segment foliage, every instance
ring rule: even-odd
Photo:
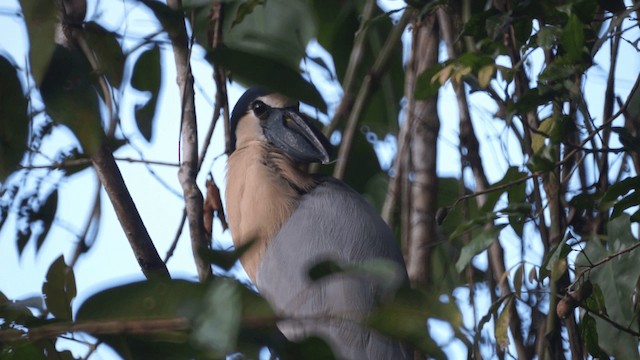
[[[568,350],[574,359],[588,356],[637,359],[640,330],[637,296],[640,277],[638,229],[640,218],[640,97],[638,64],[628,62],[628,52],[638,55],[637,3],[590,1],[416,1],[392,4],[410,17],[412,31],[436,22],[437,43],[449,54],[419,73],[412,73],[411,61],[422,57],[413,42],[403,63],[403,47],[385,43],[400,19],[394,11],[388,13],[375,3],[367,16],[367,1],[307,0],[183,1],[180,9],[151,0],[126,0],[127,5],[145,7],[146,20],[158,27],[134,25],[144,36],[134,39],[125,29],[110,29],[102,15],[68,14],[67,23],[59,24],[61,10],[45,0],[21,0],[21,18],[29,31],[29,65],[24,68],[2,51],[0,59],[0,227],[15,221],[15,243],[20,255],[29,243],[41,250],[55,221],[61,198],[57,187],[73,174],[98,165],[97,157],[106,145],[111,151],[153,142],[159,122],[183,122],[158,115],[163,99],[164,75],[176,66],[166,55],[175,53],[173,46],[203,51],[216,80],[215,118],[228,111],[226,83],[260,84],[297,98],[316,109],[315,116],[323,120],[336,116],[327,127],[344,144],[350,106],[329,102],[334,91],[351,98],[360,93],[359,85],[342,90],[351,77],[354,84],[364,84],[381,53],[391,51],[389,63],[375,80],[358,124],[344,179],[382,210],[393,196],[406,196],[408,186],[422,185],[417,165],[429,156],[407,156],[419,140],[417,126],[408,130],[403,148],[402,129],[414,104],[439,99],[446,107],[433,117],[443,126],[454,122],[461,139],[439,160],[460,159],[455,177],[441,173],[437,180],[438,232],[421,243],[430,250],[420,264],[430,281],[400,291],[372,313],[366,325],[413,345],[417,350],[436,358],[451,356],[438,333],[444,326],[452,331],[450,342],[473,357],[564,358]],[[0,292],[0,353],[3,358],[74,358],[70,351],[58,347],[62,336],[90,333],[89,358],[99,343],[108,345],[124,358],[221,358],[238,352],[255,359],[266,346],[284,358],[332,358],[331,350],[322,339],[312,338],[290,344],[276,329],[277,317],[262,298],[237,280],[218,275],[203,284],[184,280],[156,279],[110,287],[77,304],[74,263],[92,244],[90,228],[99,222],[100,212],[92,212],[74,259],[56,258],[48,270],[40,298],[9,299]],[[311,270],[311,278],[340,273],[386,277],[384,264],[345,267],[324,262]],[[411,200],[391,212],[394,229],[401,239],[409,239]],[[393,169],[381,166],[373,147],[389,134],[397,144]],[[213,250],[197,255],[219,268],[228,269],[244,249],[234,252]],[[41,146],[65,130],[71,130],[78,143],[45,150]],[[132,113],[132,126],[145,142],[129,139],[122,128]],[[190,27],[189,43],[179,44],[178,30],[186,20]],[[308,55],[311,41],[326,51],[326,58]],[[56,44],[53,35],[57,26],[72,44]],[[605,77],[604,98],[588,87]],[[457,105],[460,115],[457,122],[448,107]],[[490,109],[491,117],[473,109]],[[406,242],[401,245],[408,251],[415,248]],[[147,99],[136,101],[136,94],[144,94]],[[396,179],[405,182],[393,189]]]

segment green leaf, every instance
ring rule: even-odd
[[[207,290],[203,298],[202,305],[193,325],[193,338],[196,343],[205,348],[208,348],[217,353],[222,355],[231,353],[235,350],[238,335],[241,316],[241,300],[239,284],[229,280],[221,280],[213,283]]]
[[[54,120],[69,127],[78,139],[83,148],[85,154],[91,155],[97,151],[102,143],[104,135],[102,128],[97,94],[93,85],[94,79],[91,68],[83,55],[76,50],[70,50],[62,46],[57,46],[41,86],[41,93],[46,106],[46,111],[52,116]]]
[[[478,324],[478,329],[476,333],[476,337],[479,337],[485,324],[486,324],[497,311],[504,301],[511,298],[510,296],[506,297],[503,297],[499,298],[496,302],[492,303],[487,312],[480,320]]]
[[[47,308],[56,318],[69,321],[72,319],[71,303],[76,295],[76,288],[75,277],[72,269],[65,264],[63,255],[62,255],[53,262],[48,271],[42,290]]]
[[[474,237],[468,244],[463,247],[459,258],[455,266],[457,272],[462,272],[464,269],[470,262],[474,256],[487,249],[493,242],[498,240],[498,237],[501,231],[507,224],[500,224],[484,230]]]
[[[46,71],[55,48],[55,31],[56,27],[58,10],[54,1],[44,0],[21,0],[20,2],[27,27],[30,47],[29,56],[31,68],[31,72],[37,85],[41,84],[44,78]]]
[[[300,61],[305,55],[307,43],[313,38],[316,32],[316,26],[309,4],[305,1],[269,0],[263,5],[255,3],[235,2],[226,4],[223,25],[224,44],[231,49],[265,58],[295,70],[299,69]]]
[[[507,348],[509,344],[509,340],[508,333],[509,325],[511,318],[510,306],[512,301],[513,301],[513,297],[509,297],[506,301],[504,305],[503,309],[496,320],[495,325],[495,334],[497,343],[500,347],[503,350]]]
[[[136,122],[139,130],[143,136],[147,141],[151,141],[153,130],[153,121],[157,104],[161,84],[162,72],[160,60],[161,60],[160,48],[157,45],[148,50],[143,52],[137,60],[132,73],[131,83],[133,87],[141,91],[148,91],[151,95],[150,99],[142,106],[136,106]]]
[[[277,61],[254,54],[236,50],[223,46],[221,46],[209,54],[212,61],[223,67],[231,72],[234,79],[239,81],[245,85],[254,85],[258,84],[270,89],[318,108],[321,112],[326,112],[326,105],[320,94],[314,86],[308,82],[296,71]]]
[[[437,75],[443,68],[442,64],[437,64],[427,69],[419,75],[416,81],[416,86],[414,91],[414,95],[416,99],[424,100],[425,99],[431,98],[437,95],[439,90],[443,84],[439,80]]]
[[[77,321],[98,320],[131,320],[164,319],[179,317],[196,317],[200,309],[200,304],[206,292],[206,285],[180,280],[159,280],[138,282],[114,287],[100,292],[88,298],[80,307],[77,313]],[[195,351],[189,343],[189,336],[185,332],[175,331],[164,331],[138,336],[134,335],[126,336],[93,334],[99,339],[109,345],[124,358],[191,358],[195,357]]]
[[[596,358],[604,359],[609,357],[599,346],[598,334],[597,325],[595,320],[592,316],[587,313],[585,313],[580,323],[580,333],[589,354]]]
[[[629,215],[623,214],[609,221],[607,225],[605,244],[597,237],[589,238],[583,251],[576,259],[576,270],[581,272],[588,270],[591,282],[601,288],[606,310],[610,319],[620,324],[624,324],[633,330],[638,332],[638,322],[629,320],[634,318],[635,314],[634,309],[635,305],[633,300],[636,292],[636,286],[640,273],[640,266],[638,266],[638,249],[616,257],[590,270],[590,264],[597,262],[610,255],[616,253],[637,243],[637,238],[632,234]],[[604,320],[596,319],[599,338],[599,346],[610,355],[622,359],[638,359],[637,339],[625,332],[614,328]]]
[[[30,123],[29,117],[27,113],[27,100],[25,96],[20,82],[17,75],[16,66],[3,56],[0,57],[0,98],[0,183],[4,183],[4,181],[12,172],[16,170],[27,148],[28,135]]]
[[[116,88],[120,87],[124,71],[125,57],[121,47],[116,37],[116,33],[108,31],[95,22],[92,21],[85,24],[84,30],[89,45],[97,58],[99,66],[98,72],[105,74],[111,84]]]
[[[36,252],[40,249],[53,223],[56,214],[58,201],[58,190],[56,189],[49,194],[46,200],[35,213],[33,219],[42,221],[43,227],[42,231],[38,234],[36,242]]]
[[[519,191],[523,189],[524,183],[513,184],[514,188],[511,186],[491,192],[487,194],[485,202],[480,210],[484,214],[491,212],[495,207],[497,202],[505,191],[509,192],[513,191],[513,197]],[[494,188],[517,182],[527,176],[527,174],[521,171],[516,167],[512,165],[505,173],[502,179],[496,183],[492,184],[490,188]]]
[[[264,5],[266,0],[248,0],[241,3],[239,6],[234,19],[232,23],[232,27],[237,24],[241,23],[244,20],[245,16],[249,15],[253,12],[254,8],[258,5]]]
[[[604,295],[601,288],[598,284],[593,284],[593,290],[590,296],[586,299],[585,303],[590,312],[594,312],[600,315],[608,315],[607,313]]]
[[[373,312],[367,320],[367,324],[374,329],[387,336],[401,340],[428,354],[432,357],[445,359],[446,357],[439,347],[430,336],[427,330],[427,319],[432,318],[447,322],[455,329],[460,329],[462,322],[462,316],[454,301],[450,297],[435,293],[427,293],[412,289],[404,288],[398,292],[393,300],[383,304]],[[449,300],[440,301],[445,298]]]
[[[0,357],[4,360],[23,360],[27,359],[32,360],[44,360],[52,358],[54,354],[47,354],[52,356],[48,357],[41,348],[37,346],[35,342],[27,341],[22,342],[14,343],[10,345],[4,345],[0,351]]]
[[[571,15],[567,24],[563,30],[561,37],[562,44],[569,62],[576,62],[581,60],[583,52],[585,54],[585,39],[583,30],[584,26],[580,20],[576,15]]]

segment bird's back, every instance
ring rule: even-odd
[[[382,298],[393,295],[394,290],[407,282],[406,270],[400,250],[390,229],[371,206],[356,192],[338,180],[326,178],[310,192],[301,197],[297,208],[275,237],[270,242],[261,261],[257,279],[257,287],[283,319],[278,326],[288,338],[294,340],[313,335],[326,339],[340,358],[353,359],[401,359],[409,357],[408,351],[398,342],[390,340],[358,324]],[[343,273],[333,274],[314,281],[309,278],[308,269],[321,261],[330,260],[343,264],[359,264],[378,259],[385,259],[396,268],[395,284],[364,274]]]

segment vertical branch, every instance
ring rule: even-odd
[[[458,105],[460,120],[460,146],[466,148],[466,155],[476,183],[476,191],[483,191],[489,188],[489,184],[480,155],[479,143],[474,131],[464,86],[461,82],[453,85]],[[503,249],[496,239],[488,250],[490,270],[500,290],[500,296],[504,297],[513,294],[507,281],[499,281],[504,277],[505,269]],[[509,326],[519,358],[529,358],[522,334],[522,325],[520,317],[515,308],[515,301],[510,301],[508,309],[510,316]],[[453,30],[450,17],[443,9],[439,9],[437,13],[443,38],[450,58],[456,58],[457,54],[454,44]],[[486,197],[482,195],[477,197],[478,206],[482,207]],[[493,222],[488,222],[485,227],[490,228],[494,226]]]
[[[417,19],[413,24],[412,53],[411,60],[406,71],[405,90],[405,95],[408,100],[407,105],[407,117],[406,124],[412,126],[408,130],[411,135],[410,144],[407,148],[410,157],[406,171],[412,177],[407,181],[410,204],[404,204],[403,211],[408,212],[409,224],[407,238],[407,268],[412,285],[426,285],[429,280],[431,245],[437,238],[435,215],[437,208],[437,175],[436,170],[437,144],[440,122],[437,112],[437,97],[417,101],[413,95],[418,75],[438,63],[438,48],[439,42],[438,21],[434,15],[428,15],[421,19]]]
[[[197,127],[195,110],[193,80],[190,63],[190,50],[184,20],[169,32],[173,48],[177,74],[177,82],[180,89],[180,95],[182,108],[181,117],[181,137],[182,155],[181,164],[178,176],[183,189],[187,214],[193,253],[200,281],[205,281],[213,276],[209,262],[203,257],[203,253],[210,247],[210,239],[205,230],[203,216],[203,196],[196,183],[196,177],[198,173],[198,148]],[[182,7],[181,0],[168,0],[167,4],[171,8],[179,11]]]

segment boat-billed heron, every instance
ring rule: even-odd
[[[331,177],[310,175],[303,170],[303,165],[314,162],[328,163],[330,145],[324,135],[311,124],[307,117],[299,112],[298,102],[276,93],[272,93],[261,88],[251,88],[242,95],[232,112],[230,128],[230,149],[228,161],[226,200],[231,233],[236,247],[253,244],[240,259],[248,275],[279,316],[278,327],[292,342],[313,335],[325,339],[340,359],[409,359],[409,353],[403,345],[361,325],[364,319],[379,302],[392,295],[399,286],[407,282],[407,275],[401,252],[392,232],[372,207],[357,193],[341,181]],[[394,281],[383,281],[365,272],[338,272],[314,281],[309,277],[309,269],[319,262],[327,260],[353,267],[381,259],[393,268]]]

